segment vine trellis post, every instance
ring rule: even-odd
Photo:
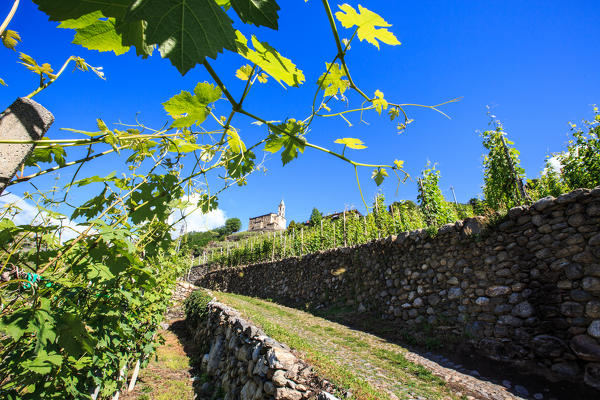
[[[0,140],[13,140],[26,142],[39,140],[43,137],[54,121],[54,116],[46,109],[38,103],[28,98],[19,98],[0,115]],[[0,145],[0,195],[11,180],[21,168],[35,147],[35,143],[4,143]]]

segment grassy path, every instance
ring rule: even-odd
[[[120,395],[120,399],[127,400],[190,400],[194,399],[194,389],[192,385],[192,377],[190,371],[190,360],[183,348],[180,338],[171,330],[163,330],[161,332],[165,341],[157,350],[157,358],[152,360],[147,367],[142,370],[134,390],[130,393]]]
[[[372,335],[354,330],[298,310],[285,307],[258,299],[232,294],[214,292],[218,300],[234,308],[263,329],[266,334],[298,351],[304,360],[313,365],[320,375],[330,380],[338,386],[350,390],[352,398],[364,400],[428,399],[460,399],[461,397],[452,392],[443,379],[434,375],[426,368],[407,360],[405,349]]]

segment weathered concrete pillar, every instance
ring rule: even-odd
[[[0,141],[5,140],[31,141],[41,139],[54,121],[54,116],[46,109],[38,103],[28,98],[18,98],[10,107],[0,114]],[[35,147],[34,143],[0,143],[0,195],[15,175]]]

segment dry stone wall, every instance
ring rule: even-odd
[[[220,388],[225,395],[224,400],[297,400],[329,398],[337,399],[315,386],[322,386],[322,382],[312,373],[312,368],[300,360],[291,352],[289,347],[266,336],[264,332],[241,317],[237,311],[223,304],[213,301],[208,304],[208,316],[196,326],[190,327],[196,342],[209,351],[202,358],[201,369],[215,380],[214,388]]]
[[[448,326],[463,333],[466,341],[487,357],[512,363],[524,371],[540,374],[552,380],[568,379],[600,389],[600,187],[593,190],[580,189],[556,198],[543,198],[530,207],[515,207],[492,224],[479,217],[443,226],[434,238],[422,229],[351,248],[342,248],[285,260],[217,271],[198,277],[196,284],[207,288],[278,300],[291,305],[316,307],[338,305],[353,307],[357,313],[368,312],[405,326],[423,323]]]

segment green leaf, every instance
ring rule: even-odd
[[[387,109],[388,105],[388,102],[384,99],[384,95],[381,91],[377,90],[375,93],[375,97],[372,102],[372,103],[375,107],[380,116],[382,112],[382,110]]]
[[[265,151],[273,153],[278,152],[283,146],[284,150],[282,151],[281,158],[284,166],[298,156],[298,153],[303,153],[306,145],[306,140],[302,135],[304,128],[302,121],[298,121],[291,119],[284,123],[280,124],[276,126],[275,134],[270,135],[269,138],[265,144]]]
[[[16,46],[21,39],[19,34],[15,31],[9,30],[5,30],[2,35],[2,39],[3,45],[7,48],[15,51]]]
[[[31,314],[30,310],[25,309],[21,309],[9,315],[6,315],[0,319],[0,332],[4,332],[9,336],[15,341],[19,340],[23,336],[27,329]]]
[[[336,17],[345,28],[350,28],[354,26],[358,27],[357,33],[358,37],[361,41],[365,40],[375,46],[379,49],[379,44],[378,40],[389,45],[398,45],[402,44],[397,39],[392,32],[388,31],[386,28],[392,26],[379,15],[359,5],[358,4],[359,13],[353,7],[347,4],[344,4],[338,7],[342,10],[335,13]]]
[[[48,354],[45,350],[41,350],[38,354],[36,358],[32,360],[27,360],[23,361],[21,365],[27,370],[37,374],[44,375],[49,374],[54,366],[61,366],[63,359],[60,354],[54,353]]]
[[[182,153],[193,152],[202,148],[198,145],[182,139],[176,138],[170,140],[169,143],[168,151],[173,152]]]
[[[163,104],[165,111],[175,119],[171,127],[182,128],[189,127],[194,124],[199,125],[203,122],[209,114],[208,104],[216,101],[220,98],[222,93],[220,88],[208,83],[205,82],[197,84],[194,90],[195,95],[183,90],[180,94],[174,96]]]
[[[227,132],[228,139],[227,139],[229,146],[229,147],[233,152],[238,153],[242,152],[246,150],[246,147],[244,143],[237,132],[234,128],[230,127]]]
[[[115,28],[115,18],[109,18],[106,20],[97,20],[92,24],[78,29],[73,41],[74,44],[78,44],[90,50],[96,50],[101,52],[112,51],[117,55],[125,54],[129,50],[129,46],[122,46],[122,37],[117,32]]]
[[[274,0],[231,0],[230,4],[244,23],[252,23],[258,26],[265,26],[277,30],[278,28],[278,17],[277,13],[280,8]]]
[[[211,103],[215,102],[221,98],[222,92],[220,88],[206,82],[202,82],[197,84],[194,90],[194,93],[199,103],[206,106]]]
[[[43,148],[35,147],[31,156],[26,159],[25,164],[27,166],[34,166],[41,162],[51,163],[54,162],[60,166],[64,166],[66,162],[65,155],[66,157],[66,153],[63,147],[57,146],[55,147],[49,147]],[[42,138],[42,140],[49,140],[46,138]]]
[[[236,72],[236,77],[240,79],[241,80],[246,81],[249,79],[253,69],[250,65],[246,64],[238,69]]]
[[[51,21],[64,21],[72,19],[77,19],[83,16],[94,12],[99,11],[106,17],[123,17],[126,13],[132,1],[130,0],[62,0],[58,1],[54,0],[33,0],[40,10],[48,15]]]
[[[361,140],[356,138],[342,138],[334,141],[334,143],[342,144],[352,149],[363,149],[367,148]]]
[[[134,46],[136,49],[136,55],[146,58],[152,54],[156,45],[149,44],[146,37],[146,31],[147,23],[141,20],[133,21],[123,21],[117,20],[115,27],[116,31],[122,36],[122,46]]]
[[[85,14],[77,18],[68,19],[61,22],[57,27],[65,29],[77,29],[84,28],[94,23],[98,20],[105,17],[104,16],[101,11],[95,11]]]
[[[46,75],[51,79],[55,79],[56,75],[54,74],[50,64],[46,63],[40,65],[30,56],[24,53],[20,53],[19,58],[21,61],[19,62],[33,72],[41,76]]]
[[[322,90],[324,88],[324,96],[334,96],[338,93],[343,94],[349,86],[349,81],[341,78],[347,76],[345,72],[338,63],[332,64],[326,62],[326,67],[329,73],[326,72],[319,78],[318,83]]]
[[[237,39],[237,52],[244,57],[261,68],[283,86],[282,81],[290,86],[298,86],[304,82],[305,78],[303,72],[300,70],[288,59],[279,54],[275,49],[265,42],[261,42],[252,34],[252,42],[253,50],[248,47],[248,42],[246,38],[240,31],[236,31]]]
[[[235,32],[232,26],[232,21],[218,5],[212,0],[197,0],[193,1],[181,0],[142,0],[134,3],[131,7],[131,11],[126,20],[147,20],[146,37],[149,44],[158,44],[161,57],[168,58],[183,76],[198,63],[203,62],[206,57],[215,58],[224,48],[232,51],[236,51]]]
[[[389,176],[385,168],[378,168],[373,171],[372,176],[372,177],[377,185],[377,186],[381,185],[382,182],[383,184],[384,179]]]
[[[8,86],[7,85],[3,79],[1,77],[0,80],[0,85],[4,86]]]
[[[94,351],[97,340],[90,335],[87,330],[85,325],[81,319],[70,313],[66,313],[57,319],[58,335],[58,344],[66,350],[71,355],[75,357],[80,357],[85,352],[91,355]]]

